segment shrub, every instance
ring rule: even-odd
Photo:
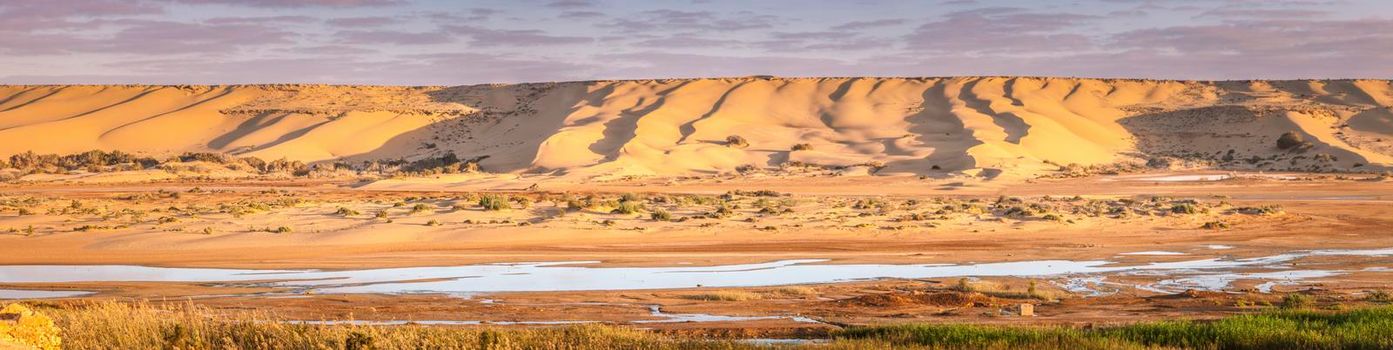
[[[1284,212],[1283,208],[1279,205],[1263,205],[1265,206],[1253,207],[1243,207],[1235,208],[1234,211],[1245,214],[1254,215],[1273,215],[1280,214]]]
[[[1176,204],[1171,207],[1171,212],[1177,214],[1196,214],[1200,212],[1199,208],[1193,204],[1187,203],[1179,203],[1181,204]]]
[[[786,286],[775,289],[775,292],[781,294],[785,295],[800,296],[808,296],[817,295],[818,291],[812,287],[800,286]]]
[[[280,226],[271,231],[273,233],[289,233],[293,232],[293,229],[287,226]]]
[[[337,215],[346,216],[350,216],[361,215],[358,211],[345,207],[339,207],[335,213]]]
[[[1003,214],[1003,216],[1010,217],[1031,217],[1036,214],[1030,209],[1024,207],[1018,206],[1013,206],[1006,210]]]
[[[511,208],[508,197],[503,195],[493,194],[485,194],[479,199],[479,204],[484,210],[491,211],[497,211]]]
[[[1374,290],[1368,291],[1365,300],[1372,302],[1386,303],[1393,302],[1393,295],[1387,291],[1381,290]]]
[[[611,213],[620,214],[633,214],[641,212],[643,209],[637,202],[627,201],[621,201]]]
[[[346,339],[344,345],[344,350],[367,350],[376,348],[374,345],[375,339],[370,335],[360,331],[351,332]]]
[[[112,227],[108,226],[96,225],[84,225],[74,229],[74,231],[79,232],[86,232],[111,229]]]
[[[0,347],[7,349],[60,349],[62,344],[61,334],[62,330],[56,326],[54,320],[21,304],[9,304],[0,310]]]
[[[961,292],[970,292],[974,291],[967,278],[959,278],[956,283],[956,284],[952,289]]]
[[[1231,227],[1228,223],[1221,221],[1213,221],[1205,223],[1201,227],[1202,229],[1217,230],[1227,229]]]
[[[792,151],[797,151],[812,150],[813,148],[811,144],[805,143],[799,143],[801,144],[797,144],[792,147]]]
[[[1279,149],[1288,150],[1302,146],[1305,142],[1303,137],[1299,134],[1293,131],[1289,131],[1279,136],[1276,142]]]
[[[426,223],[426,226],[439,226],[443,225],[440,221],[433,219]]]
[[[578,211],[583,209],[589,206],[587,203],[581,200],[572,198],[566,201],[567,205],[567,210],[572,211]]]
[[[431,206],[423,203],[418,203],[413,206],[410,212],[412,214],[420,213],[430,211],[432,210]]]
[[[668,211],[661,209],[655,209],[650,215],[651,219],[655,221],[668,221],[672,219],[672,215]]]
[[[685,299],[708,301],[740,301],[757,300],[762,299],[762,295],[744,291],[714,291],[705,293],[682,295],[681,297]]]
[[[727,146],[731,147],[740,148],[748,147],[749,145],[748,141],[744,138],[738,135],[731,135],[726,138],[726,142]]]
[[[719,218],[720,217],[724,217],[730,215],[734,213],[733,209],[723,204],[715,209],[712,216]]]
[[[1307,308],[1313,303],[1313,299],[1309,296],[1302,294],[1292,293],[1294,294],[1288,294],[1284,296],[1281,302],[1280,307],[1284,309],[1296,309]]]

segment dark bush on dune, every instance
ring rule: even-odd
[[[13,155],[6,161],[0,161],[0,168],[15,168],[27,173],[48,173],[79,170],[96,171],[103,171],[110,167],[123,166],[122,170],[150,168],[159,164],[158,160],[148,157],[139,157],[132,154],[119,151],[106,152],[98,150],[66,155],[48,154],[39,154],[28,152]]]
[[[1288,150],[1300,147],[1306,143],[1301,135],[1293,131],[1288,131],[1280,136],[1277,140],[1277,145],[1279,149]]]
[[[739,148],[749,147],[748,141],[744,138],[738,135],[731,135],[726,138],[726,142],[727,146]]]

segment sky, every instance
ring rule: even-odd
[[[0,0],[0,84],[216,84],[297,83],[429,85],[764,75],[791,76],[947,76],[1010,75],[1220,80],[1236,79],[1393,78],[1393,0],[903,0],[475,0]]]

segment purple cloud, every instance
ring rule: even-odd
[[[168,0],[172,2],[186,4],[210,4],[244,6],[254,7],[281,8],[324,7],[366,7],[400,5],[406,4],[405,0]]]
[[[1073,29],[1097,17],[1087,15],[1063,13],[1043,13],[1017,8],[983,8],[950,13],[940,20],[926,23],[920,26],[906,38],[908,49],[937,52],[992,53],[1039,53],[1066,52],[1089,48],[1093,45],[1091,37],[1068,29]]]
[[[467,25],[447,25],[440,27],[444,32],[466,36],[472,39],[470,43],[477,46],[534,46],[592,43],[594,38],[575,36],[561,36],[548,34],[539,30],[503,30]]]
[[[562,13],[558,16],[559,18],[572,19],[586,19],[601,18],[606,17],[604,13],[593,11],[567,11]]]
[[[583,8],[596,6],[594,2],[589,0],[557,0],[549,3],[545,6],[557,8]]]
[[[645,11],[633,16],[624,18],[617,18],[604,25],[628,32],[637,31],[668,30],[719,30],[723,31],[746,30],[773,27],[778,20],[778,16],[754,13],[745,11],[729,14],[720,14],[709,11],[687,11],[666,9]]]
[[[881,20],[854,21],[831,27],[830,30],[845,31],[851,31],[873,28],[895,26],[906,23],[907,21],[903,19],[879,19]]]
[[[325,23],[331,26],[340,27],[380,27],[400,23],[401,19],[393,17],[381,16],[370,16],[366,17],[350,17],[334,18],[326,20]]]
[[[338,42],[342,44],[355,45],[376,45],[380,44],[401,45],[427,45],[448,43],[454,41],[454,37],[447,33],[437,32],[410,32],[391,30],[346,30],[335,33]]]

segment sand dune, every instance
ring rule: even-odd
[[[741,167],[774,168],[790,162],[826,166],[883,165],[877,174],[976,174],[981,170],[1030,177],[1066,164],[1103,165],[1168,157],[1211,162],[1222,167],[1313,170],[1382,169],[1393,162],[1393,86],[1382,80],[1200,82],[1007,77],[951,78],[750,78],[580,82],[432,87],[285,85],[219,86],[0,86],[0,156],[23,152],[70,153],[99,149],[165,156],[193,150],[312,162],[426,157],[451,152],[467,157],[490,156],[481,165],[485,171],[504,173],[547,173],[572,176],[682,176],[729,172]],[[1312,144],[1304,152],[1278,150],[1275,138],[1291,130]],[[730,147],[725,140],[735,134],[749,141],[747,147]]]

